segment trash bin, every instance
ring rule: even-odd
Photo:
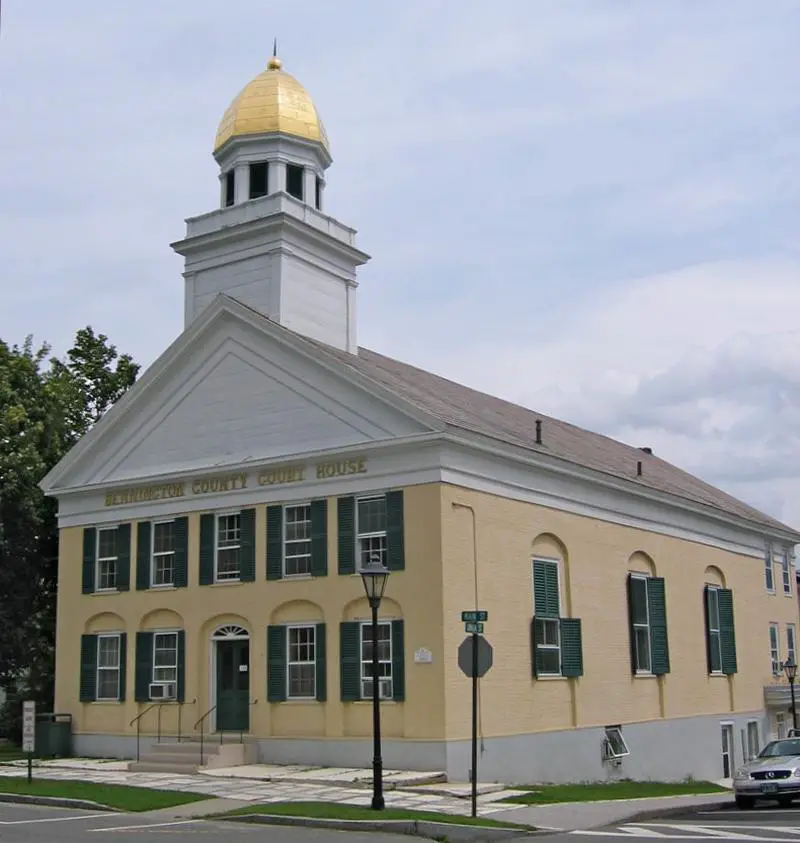
[[[37,716],[35,732],[35,754],[40,757],[68,757],[72,755],[71,739],[72,735],[72,714],[42,713]]]

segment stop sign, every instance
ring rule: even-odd
[[[458,649],[458,664],[463,673],[468,677],[473,678],[473,638],[477,644],[477,671],[476,676],[481,679],[493,665],[493,648],[482,635],[469,635],[463,640]]]

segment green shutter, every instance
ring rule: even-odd
[[[404,548],[404,505],[403,490],[387,492],[386,497],[387,527],[387,567],[393,571],[400,571],[405,569]]]
[[[537,640],[536,631],[536,618],[535,616],[531,619],[530,626],[530,636],[531,658],[531,674],[533,678],[538,677],[539,671],[539,666],[537,656],[537,651],[536,644]]]
[[[737,656],[736,651],[733,594],[731,589],[718,589],[718,596],[720,623],[720,632],[722,673],[728,675],[737,673]]]
[[[315,625],[315,648],[316,666],[315,675],[316,697],[317,701],[325,702],[327,698],[326,649],[326,626],[323,622]]]
[[[630,658],[631,674],[637,674],[636,645],[634,627],[634,604],[633,579],[632,575],[628,572],[626,585],[627,595],[628,621],[629,635]]]
[[[392,669],[392,676],[393,700],[397,701],[401,701],[405,700],[405,658],[404,635],[404,620],[392,620],[391,625]]]
[[[664,579],[659,577],[649,577],[647,583],[647,587],[651,650],[651,664],[652,674],[663,675],[670,672],[665,586]]]
[[[154,634],[150,632],[136,632],[135,659],[135,701],[140,702],[149,701],[149,685],[152,681],[153,669],[153,640]]]
[[[337,500],[338,536],[338,574],[343,575],[355,574],[356,570],[355,549],[355,499],[351,497],[342,497]]]
[[[208,513],[201,515],[200,521],[200,542],[199,565],[199,585],[209,585],[213,583],[214,579],[215,522],[215,515]]]
[[[82,592],[85,594],[95,592],[95,579],[97,530],[92,527],[86,527],[83,532],[83,556],[82,579]]]
[[[268,701],[272,703],[285,701],[287,697],[287,632],[286,627],[279,625],[270,625],[267,629],[267,652],[268,666],[267,693]]]
[[[541,617],[558,618],[560,613],[560,606],[558,582],[558,565],[554,562],[534,560],[534,593],[535,615]]]
[[[311,506],[311,571],[313,576],[326,576],[328,572],[327,512],[327,501],[324,499],[312,501]]]
[[[119,664],[119,700],[124,701],[126,697],[127,667],[127,637],[126,633],[120,633],[119,638],[120,661]]]
[[[151,557],[151,523],[148,521],[142,521],[137,524],[136,587],[137,590],[145,590],[151,587],[151,571],[150,567]]]
[[[707,667],[708,673],[713,673],[720,672],[722,668],[720,661],[720,652],[712,644],[710,629],[712,589],[707,584],[704,588],[704,608],[705,630],[707,661]]]
[[[177,702],[184,702],[185,696],[185,631],[180,629],[177,633]]]
[[[247,509],[240,512],[240,543],[239,556],[240,574],[239,579],[243,582],[251,582],[255,580],[255,509]]]
[[[573,618],[560,618],[561,667],[561,674],[566,677],[578,677],[583,676],[582,639],[581,620]]]
[[[174,547],[174,577],[173,582],[176,587],[188,587],[188,519],[186,516],[175,518],[173,527]]]
[[[96,635],[81,635],[79,698],[81,702],[90,702],[96,700],[97,684],[97,654],[98,644]]]
[[[117,589],[120,591],[128,591],[130,587],[131,543],[131,527],[130,523],[118,525],[116,532],[117,552]]]
[[[267,580],[278,580],[282,578],[283,572],[283,507],[279,505],[267,507],[266,567]]]
[[[359,622],[341,622],[340,627],[340,695],[342,701],[355,701],[361,699],[361,626]]]

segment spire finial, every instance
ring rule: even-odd
[[[272,57],[268,60],[268,69],[273,70],[278,70],[281,68],[282,64],[281,60],[277,57],[277,39],[276,36],[273,40],[273,52]]]

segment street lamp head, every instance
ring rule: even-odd
[[[783,669],[785,673],[787,680],[792,684],[795,680],[797,672],[797,666],[792,659],[783,664]]]
[[[371,556],[369,561],[360,571],[367,598],[371,607],[375,607],[379,605],[382,599],[390,572],[382,563],[378,554]]]

